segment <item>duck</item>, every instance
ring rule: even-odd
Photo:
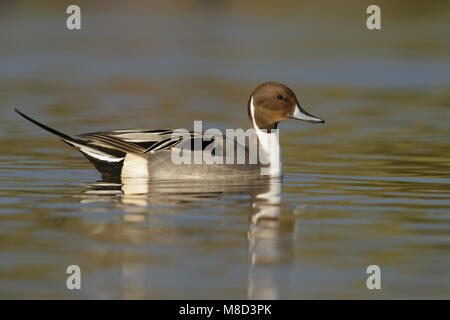
[[[151,180],[243,180],[263,178],[278,178],[283,176],[283,164],[278,127],[280,122],[291,119],[324,124],[324,120],[308,113],[301,106],[294,92],[286,84],[275,82],[266,82],[257,86],[251,94],[247,104],[247,112],[251,127],[246,131],[231,131],[242,135],[222,135],[216,131],[190,131],[183,129],[124,129],[80,134],[73,136],[61,132],[38,121],[16,108],[15,111],[22,117],[45,130],[57,136],[64,142],[82,153],[100,173],[103,180],[109,181],[126,178],[141,178]],[[209,161],[195,161],[206,159],[205,154],[209,155]],[[248,145],[256,141],[256,149]]]

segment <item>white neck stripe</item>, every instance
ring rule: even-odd
[[[252,123],[261,146],[265,152],[270,162],[269,168],[266,168],[267,172],[263,173],[263,175],[269,175],[273,177],[277,177],[282,175],[282,158],[280,145],[279,140],[279,129],[272,129],[270,133],[267,133],[267,130],[262,130],[258,127],[256,123],[254,114],[255,110],[253,103],[253,95],[250,101],[250,111]]]

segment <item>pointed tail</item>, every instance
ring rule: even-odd
[[[16,108],[15,111],[24,118],[45,130],[59,137],[66,143],[80,151],[102,174],[114,174],[120,171],[124,157],[124,155],[119,155],[111,150],[98,146],[92,145],[83,140],[74,138],[68,135],[58,131],[28,116]]]
[[[19,110],[19,109],[16,108],[13,110],[27,120],[44,129],[45,130],[58,136],[67,142],[73,142],[85,144],[84,141],[77,139],[74,138],[69,136],[41,123],[34,119],[28,116]]]

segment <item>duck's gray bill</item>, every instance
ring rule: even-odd
[[[296,106],[295,109],[294,113],[289,117],[292,119],[293,119],[311,122],[314,123],[325,123],[325,121],[324,120],[312,115],[308,113],[304,110],[298,106]]]

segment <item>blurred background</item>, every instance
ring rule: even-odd
[[[0,298],[434,298],[449,298],[450,237],[450,24],[450,1],[137,1],[0,1],[0,261]],[[194,120],[203,120],[204,128],[249,127],[245,102],[256,85],[269,80],[284,82],[295,91],[304,109],[328,121],[323,126],[294,122],[282,123],[281,136],[286,176],[282,185],[276,183],[261,187],[198,186],[195,196],[172,185],[132,188],[96,185],[99,176],[86,160],[46,132],[22,120],[13,111],[14,106],[67,133],[139,127],[191,128]],[[82,290],[75,292],[65,289],[65,267],[77,263],[83,271]],[[370,291],[365,287],[367,265],[378,264],[382,271],[382,290]],[[73,3],[81,6],[81,30],[66,29],[66,7]],[[368,30],[366,8],[372,4],[380,5],[382,30]]]

